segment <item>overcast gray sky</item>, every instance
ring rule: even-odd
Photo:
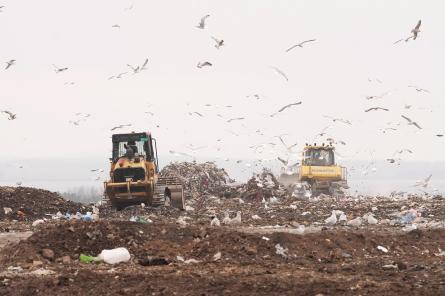
[[[0,35],[2,39],[0,59],[3,68],[8,60],[15,59],[17,64],[6,70],[0,69],[0,110],[10,110],[17,114],[17,119],[10,122],[5,114],[0,114],[1,152],[12,157],[109,157],[111,129],[114,125],[132,123],[132,127],[118,130],[122,132],[150,130],[157,139],[161,154],[171,150],[192,154],[189,144],[195,147],[208,146],[194,153],[207,157],[272,159],[284,154],[284,149],[274,135],[289,134],[283,138],[289,145],[298,142],[299,148],[332,122],[323,115],[345,118],[352,122],[352,127],[338,122],[327,132],[331,136],[347,143],[338,147],[338,153],[348,159],[390,158],[397,149],[410,148],[414,153],[401,155],[406,160],[445,160],[445,138],[437,138],[434,134],[445,133],[443,96],[445,92],[444,75],[445,64],[444,5],[441,1],[313,1],[203,1],[43,0],[39,1],[3,0],[0,4],[6,6],[0,14]],[[127,74],[121,79],[107,80],[110,76],[129,71],[127,64],[142,64],[145,58],[149,59],[147,70],[135,75]],[[393,44],[397,40],[407,36],[420,18],[422,22],[418,40]],[[69,122],[77,119],[76,112],[90,113],[91,117],[76,127]],[[287,48],[301,41],[314,38],[318,40],[286,53]],[[424,128],[420,131],[403,121],[402,114],[414,119]],[[270,118],[281,106],[302,100],[302,105],[292,107]],[[195,27],[203,15],[210,14],[205,31]],[[287,74],[289,82],[274,73],[270,66],[278,67]],[[224,39],[225,45],[217,51],[211,36]],[[269,145],[256,151],[249,146],[269,142],[277,143],[275,148]],[[382,106],[391,110],[365,113],[365,108]],[[389,92],[383,99],[369,101],[364,97]],[[200,69],[195,66],[200,61],[210,61],[214,66]],[[429,90],[431,94],[418,92],[407,85],[415,85]],[[398,130],[384,134],[380,129],[394,125]],[[52,64],[70,69],[56,74]],[[243,121],[225,122],[233,117],[245,117]],[[201,113],[203,117],[187,114],[195,111]],[[248,95],[260,94],[259,101]],[[403,109],[406,104],[412,105],[411,109]]]

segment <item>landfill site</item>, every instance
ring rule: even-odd
[[[32,1],[0,0],[0,31],[2,42],[0,61],[0,295],[31,295],[201,295],[293,295],[325,296],[342,295],[445,295],[445,86],[443,77],[445,44],[445,1],[300,0],[188,1],[120,0]]]
[[[87,205],[67,201],[54,192],[24,187],[0,187],[1,214],[0,233],[1,295],[83,295],[94,292],[103,295],[339,295],[439,295],[443,293],[445,282],[445,223],[445,203],[442,196],[428,196],[412,195],[337,197],[323,194],[313,197],[289,193],[268,170],[251,178],[247,183],[234,185],[226,172],[212,163],[172,163],[160,172],[184,180],[185,208],[181,210],[167,205],[152,207],[142,204],[127,207],[119,212],[103,202]],[[124,251],[105,256],[104,249]]]

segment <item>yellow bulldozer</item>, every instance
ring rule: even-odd
[[[116,134],[112,135],[112,156],[110,159],[110,180],[104,182],[105,196],[111,203],[113,207],[119,210],[132,205],[145,204],[151,206],[169,205],[180,209],[184,209],[184,197],[182,184],[177,179],[169,177],[165,178],[159,177],[159,170],[156,140],[147,132],[137,133],[133,132],[125,134]]]
[[[347,172],[346,168],[336,164],[334,151],[335,147],[330,144],[317,145],[316,143],[312,145],[306,144],[303,150],[301,163],[296,168],[296,170],[288,170],[280,175],[280,182],[294,192],[305,193],[311,196],[316,196],[322,193],[335,196],[344,195],[344,189],[348,189],[347,180]]]

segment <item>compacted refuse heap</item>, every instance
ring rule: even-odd
[[[78,203],[66,200],[58,194],[58,193],[40,189],[25,187],[0,187],[0,220],[9,220],[32,221],[39,218],[48,217],[48,215],[53,215],[60,211],[62,214],[68,213],[85,212],[85,205]]]
[[[235,181],[230,178],[225,170],[217,167],[215,163],[211,162],[200,163],[192,162],[176,162],[168,165],[163,168],[159,174],[163,177],[176,177],[181,181],[184,187],[184,190],[188,198],[196,198],[207,195],[218,195],[224,192],[226,187]]]
[[[285,188],[281,185],[273,174],[269,169],[264,168],[261,173],[253,176],[249,179],[247,183],[242,185],[237,188],[238,193],[240,198],[251,200],[260,201],[264,198],[282,197],[286,197],[288,194]]]

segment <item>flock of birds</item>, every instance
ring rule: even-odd
[[[129,74],[136,75],[148,69],[149,58],[146,58],[141,64],[135,65],[127,64],[127,69],[109,77],[108,80],[120,79]],[[277,136],[286,152],[286,157],[276,157],[275,160],[278,160],[285,168],[289,169],[295,168],[296,164],[289,161],[290,155],[295,154],[294,149],[298,144],[287,145],[283,138],[284,135]],[[325,138],[328,143],[335,144],[346,145],[345,141],[335,138],[327,132],[332,126],[331,124],[315,135],[313,142],[320,138]],[[407,42],[417,40],[420,32],[421,20],[419,20],[408,36],[395,41],[394,45],[403,41]],[[272,118],[285,111],[304,103],[300,100],[283,106],[269,115]],[[285,50],[286,53],[294,50],[297,48],[302,48],[311,44],[316,43],[317,39],[309,39],[294,44]],[[75,118],[68,123],[78,126],[92,115],[88,113],[75,113]],[[324,117],[330,120],[334,123],[341,123],[349,126],[353,123],[347,119],[324,115]],[[199,21],[195,28],[204,31],[207,27],[206,21],[210,18],[210,14],[205,14]],[[389,108],[382,106],[373,106],[364,110],[365,113],[374,112],[390,112]],[[276,66],[268,66],[271,70],[287,82],[289,78],[287,74]],[[419,123],[405,115],[401,115],[407,124],[421,130],[423,129]],[[270,142],[249,146],[255,151],[261,151],[266,146],[276,146],[275,142]],[[222,49],[225,45],[225,40],[211,36],[214,43],[214,47],[218,50]],[[379,95],[372,95],[366,96],[366,100],[370,101],[381,100],[392,92],[386,92]],[[15,66],[17,61],[13,58],[5,62],[5,71],[10,71]],[[8,120],[16,120],[17,116],[14,112],[7,110],[3,110],[0,112],[5,114]],[[212,61],[199,61],[196,67],[200,69],[213,66]],[[109,131],[116,131],[128,127],[132,127],[131,123],[114,125]],[[429,90],[413,85],[409,85],[408,88],[413,88],[416,92],[430,94]],[[53,64],[54,71],[58,74],[64,72],[69,71],[69,67],[61,67]],[[228,123],[245,120],[247,117],[235,117],[224,120]],[[426,179],[421,181],[419,186],[426,188],[431,178],[431,175]],[[394,156],[386,160],[390,163],[395,163],[399,164],[401,159]],[[186,153],[170,150],[171,154],[190,157],[194,157]],[[196,111],[191,111],[187,113],[191,116],[203,117],[203,113]],[[392,126],[382,129],[383,133],[397,130]],[[258,93],[247,97],[252,97],[258,101],[262,98]],[[399,154],[406,152],[412,153],[411,150],[401,150]],[[121,25],[115,24],[111,27],[118,29]],[[260,135],[264,135],[260,129],[255,132]],[[445,136],[441,133],[438,133],[434,136],[441,137]],[[404,109],[410,109],[412,105],[405,105]],[[204,147],[200,147],[190,150],[196,151]],[[6,7],[0,6],[0,12]],[[132,5],[125,10],[133,9]],[[382,83],[379,79],[375,79],[376,82]],[[151,112],[145,112],[150,115],[155,115]],[[67,84],[74,84],[74,82],[67,82]],[[224,106],[224,108],[229,108],[233,106]],[[257,165],[261,165],[261,161],[258,161]],[[238,135],[235,132],[229,131],[235,135]],[[205,106],[212,106],[210,103]],[[219,113],[218,117],[223,117]]]

